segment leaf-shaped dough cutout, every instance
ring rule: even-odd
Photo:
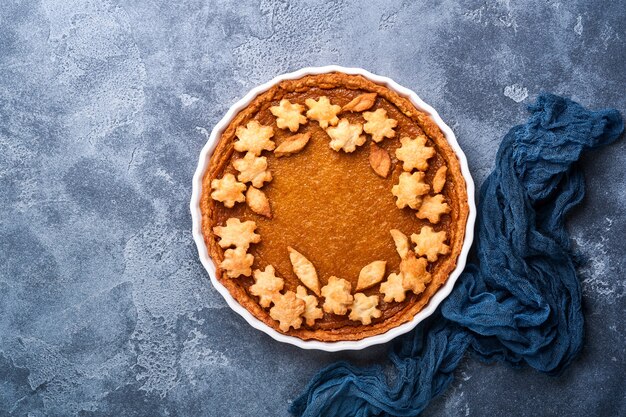
[[[311,262],[303,255],[291,247],[288,247],[289,255],[295,275],[299,278],[301,282],[318,296],[320,295],[320,291],[319,280],[315,268]]]
[[[387,178],[390,168],[391,164],[391,160],[389,155],[386,150],[380,147],[373,142],[370,142],[370,150],[369,161],[372,168],[376,174],[383,178]]]
[[[347,111],[354,112],[361,112],[370,109],[375,103],[377,93],[365,93],[358,96],[345,105],[342,109],[343,112]]]
[[[385,272],[386,265],[386,261],[375,261],[362,268],[360,272],[357,284],[356,291],[366,289],[378,283],[383,279]]]
[[[251,186],[250,186],[246,194],[246,201],[251,210],[257,214],[264,216],[268,218],[272,218],[271,208],[267,196],[260,190]]]
[[[410,249],[409,238],[405,234],[400,231],[396,229],[391,229],[390,232],[394,241],[397,251],[401,259],[406,258],[408,254]]]
[[[306,145],[311,138],[311,134],[307,132],[293,135],[287,138],[279,145],[278,145],[274,151],[275,157],[280,157],[290,155],[298,152],[302,150]]]

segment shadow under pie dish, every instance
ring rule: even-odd
[[[221,293],[252,324],[278,339],[302,346],[308,341],[320,341],[313,348],[340,342],[347,348],[359,348],[365,345],[348,341],[387,341],[390,336],[406,332],[417,324],[417,316],[427,316],[448,293],[464,264],[473,225],[473,188],[464,157],[449,129],[429,107],[416,97],[406,96],[394,82],[359,70],[328,67],[304,70],[278,78],[252,92],[232,109],[214,130],[194,180],[192,204],[195,237],[202,257],[205,249],[212,280],[228,293]]]

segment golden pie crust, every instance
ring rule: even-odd
[[[334,72],[280,82],[257,97],[234,117],[221,136],[203,178],[201,204],[203,236],[210,255],[217,267],[217,278],[237,301],[258,319],[277,331],[306,340],[332,341],[357,340],[380,334],[411,320],[446,281],[456,265],[462,246],[469,211],[465,183],[457,157],[437,125],[428,115],[416,109],[410,100],[390,89],[360,76]],[[229,174],[238,175],[233,163],[246,157],[246,150],[236,151],[237,131],[244,132],[249,122],[258,130],[256,123],[273,128],[273,136],[269,140],[269,129],[263,135],[263,152],[272,181],[260,184],[271,209],[271,215],[255,213],[237,193],[235,206],[230,208],[212,198],[212,182]],[[268,265],[284,281],[284,289],[273,296],[274,307],[262,307],[250,288],[255,284],[254,274],[242,274],[233,279],[220,266],[227,250],[231,254],[242,248],[222,248],[214,228],[224,226],[229,218],[255,222],[261,242],[251,244],[246,252],[255,258],[250,270],[266,271]],[[417,215],[419,207],[398,208],[391,190],[405,171],[396,154],[403,138],[417,139],[427,137],[426,145],[435,149],[435,155],[429,158],[423,181],[430,186],[429,194],[424,195],[430,210],[442,206],[433,203],[445,201],[450,212]],[[446,234],[445,247],[435,250],[419,249],[434,259],[421,274],[431,274],[424,291],[418,294],[408,291],[402,298],[401,259],[390,230],[397,229],[407,236],[420,234],[424,226]],[[322,293],[331,278],[347,280],[351,287],[351,293],[356,299],[343,316],[318,311],[324,304],[324,295],[317,295],[297,277],[290,259],[290,252],[302,254],[314,266]],[[347,120],[356,143],[355,150],[331,150],[328,129],[337,127],[342,119]],[[338,107],[320,107],[304,122],[298,115],[306,115],[314,101],[318,104],[323,96],[329,99],[333,106],[342,106],[335,119]],[[379,272],[368,270],[365,278],[361,271],[373,262],[385,262],[385,276],[379,284]],[[373,122],[362,133],[368,141],[361,145],[357,127],[369,122],[362,117],[365,111]],[[360,275],[362,280],[369,279],[376,284],[356,290]],[[381,111],[374,120],[372,114],[380,109],[385,111],[384,116],[397,122],[386,122]],[[415,261],[411,251],[402,268]],[[386,169],[387,158],[380,154],[382,148],[389,155],[390,167]],[[271,295],[266,293],[262,303],[266,306]],[[276,155],[269,141],[273,141],[279,151]],[[277,108],[282,128],[277,126]],[[375,145],[371,133],[378,132]]]

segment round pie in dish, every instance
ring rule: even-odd
[[[413,320],[450,276],[462,250],[469,211],[467,189],[458,158],[436,123],[398,92],[359,75],[332,72],[281,81],[258,95],[232,119],[221,134],[202,179],[200,206],[203,238],[209,254],[217,268],[216,277],[236,301],[260,321],[279,332],[305,340],[328,342],[358,340],[379,334]]]

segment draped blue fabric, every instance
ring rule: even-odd
[[[623,130],[623,120],[616,110],[590,111],[569,99],[543,93],[529,109],[531,115],[526,123],[512,128],[502,140],[493,170],[480,190],[475,243],[476,262],[468,264],[452,292],[435,315],[396,342],[389,352],[390,370],[379,366],[360,368],[345,362],[336,363],[322,370],[312,379],[302,395],[293,402],[290,412],[298,416],[314,417],[321,416],[414,416],[422,412],[432,399],[446,389],[453,379],[454,371],[467,350],[486,361],[503,361],[515,366],[527,365],[550,375],[559,375],[575,358],[583,346],[583,315],[581,307],[581,290],[565,225],[566,216],[581,200],[585,194],[583,174],[575,165],[583,151],[612,143],[619,138]]]

